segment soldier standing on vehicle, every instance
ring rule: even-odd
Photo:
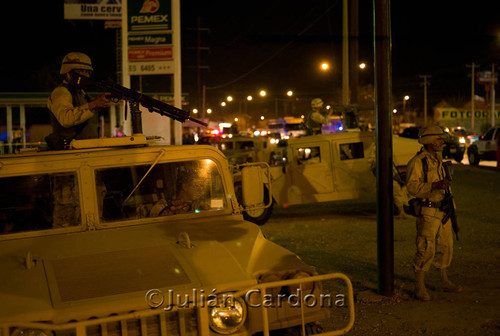
[[[92,100],[82,88],[70,84],[70,77],[73,72],[89,77],[93,70],[91,59],[85,54],[78,52],[70,52],[63,59],[60,73],[63,77],[63,81],[61,85],[54,89],[49,98],[47,105],[51,112],[51,122],[53,133],[45,138],[50,149],[66,149],[72,139],[83,139],[98,138],[98,109],[105,108],[110,104],[110,100],[106,96],[107,93],[102,94]]]
[[[419,143],[423,144],[423,149],[408,162],[406,185],[409,193],[418,199],[422,209],[417,214],[417,219],[416,223],[417,229],[416,246],[417,250],[415,255],[413,267],[415,274],[415,295],[417,299],[427,301],[432,300],[425,287],[425,275],[432,263],[440,272],[443,290],[450,292],[460,292],[464,289],[448,280],[446,270],[451,263],[453,251],[453,237],[452,224],[450,218],[443,223],[442,221],[446,214],[443,210],[445,198],[445,191],[450,189],[450,181],[445,178],[441,153],[444,147],[445,132],[438,126],[433,125],[422,128],[419,135]]]
[[[322,125],[327,124],[330,120],[330,113],[329,113],[323,109],[324,101],[320,98],[314,98],[311,102],[311,110],[308,115],[306,121],[305,125],[307,130],[307,135],[314,135],[322,133]]]

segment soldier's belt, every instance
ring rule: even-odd
[[[440,202],[435,202],[426,200],[422,200],[421,204],[423,207],[436,208],[442,208],[440,207],[444,205],[444,202],[438,201]]]

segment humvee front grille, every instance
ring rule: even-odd
[[[104,318],[98,318],[56,325],[43,323],[29,323],[15,326],[18,328],[32,328],[53,331],[54,336],[168,336],[201,336],[198,327],[197,309],[179,309],[167,312],[161,309],[142,312],[135,312],[128,314],[111,316]],[[15,328],[11,326],[10,335]]]
[[[177,310],[179,311],[155,315],[143,318],[133,318],[125,320],[107,323],[86,326],[86,336],[174,336],[198,336],[196,315],[194,310]],[[76,334],[67,336],[78,336]],[[55,336],[60,336],[58,332]]]

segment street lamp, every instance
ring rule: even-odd
[[[406,110],[406,101],[407,101],[411,98],[407,95],[405,95],[403,101],[403,114],[405,114]]]

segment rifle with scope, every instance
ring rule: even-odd
[[[166,116],[180,122],[185,122],[187,119],[204,126],[207,126],[207,123],[189,116],[189,112],[183,110],[143,94],[136,91],[108,81],[101,81],[73,72],[70,79],[69,84],[80,87],[95,87],[105,92],[109,92],[108,98],[114,102],[118,102],[120,100],[125,100],[131,103],[140,104],[150,112],[155,112],[163,116]]]
[[[442,222],[444,224],[451,218],[451,224],[457,240],[458,242],[459,238],[458,235],[459,229],[456,212],[455,204],[452,192],[450,187],[445,190],[445,198],[443,201],[442,211],[445,212],[445,216],[443,217]],[[452,165],[451,161],[443,161],[443,166],[445,173],[445,179],[448,179],[451,183],[452,179],[450,168],[451,164]]]

